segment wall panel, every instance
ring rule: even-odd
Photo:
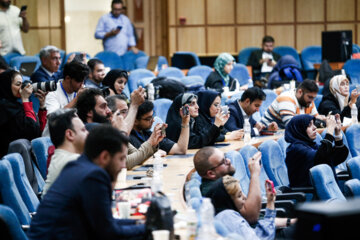
[[[177,14],[178,18],[183,17],[187,18],[186,19],[186,25],[190,25],[205,24],[205,0],[195,0],[197,1],[191,0],[176,0],[177,6],[176,5]],[[179,19],[176,19],[176,24],[179,24]]]
[[[233,27],[209,27],[207,36],[208,42],[208,52],[216,54],[220,52],[227,52],[232,53],[236,51],[235,44],[235,28]]]
[[[176,28],[172,27],[170,28],[169,29],[169,52],[172,53],[177,51],[176,44],[177,41],[176,36],[177,38],[176,33]]]
[[[234,0],[221,0],[223,1],[215,0],[207,0],[207,23],[210,24],[233,24],[234,22]],[[218,10],[221,9],[221,11]]]
[[[353,32],[353,42],[357,42],[355,40],[356,34],[355,30],[356,28],[355,24],[327,24],[327,29],[328,31],[343,30],[352,30]]]
[[[266,0],[266,12],[267,22],[271,23],[275,23],[293,22],[295,18],[294,17],[294,9],[295,5],[294,4],[294,0]]]
[[[294,30],[294,26],[290,25],[269,25],[267,29],[267,34],[273,36],[275,40],[275,45],[278,46],[282,45],[289,46],[294,46],[295,44]]]
[[[177,33],[178,39],[178,47],[177,51],[192,51],[197,53],[202,54],[206,53],[205,42],[206,41],[205,34],[205,29],[202,27],[188,27],[186,28],[179,28]]]
[[[264,26],[244,26],[240,27],[237,27],[237,48],[236,52],[239,52],[242,48],[247,47],[253,47],[251,46],[260,47],[261,45],[261,40],[264,35],[265,29],[264,31]]]
[[[307,25],[297,25],[297,31],[296,35],[297,39],[296,40],[297,44],[296,49],[298,49],[298,51],[300,51],[305,47],[311,45],[321,45],[321,32],[325,29],[323,24],[319,24],[315,25],[316,24],[311,25],[305,24]]]
[[[324,6],[324,1],[326,0],[297,0],[296,3],[296,20],[299,22],[313,22],[324,21],[325,17]]]
[[[24,47],[26,51],[26,55],[33,55],[39,52],[41,48],[45,46],[50,44],[50,37],[49,30],[47,29],[33,29],[27,33],[22,33],[22,36]]]
[[[236,19],[237,23],[263,23],[264,21],[264,0],[250,0],[252,1],[246,0],[237,0],[236,7]]]
[[[354,21],[355,19],[355,0],[327,0],[327,4],[326,8],[327,14],[327,21]]]

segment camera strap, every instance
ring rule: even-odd
[[[62,90],[63,91],[65,96],[66,96],[68,103],[70,103],[70,100],[67,93],[64,88],[62,82],[60,82],[60,83]],[[77,97],[76,96],[76,92],[74,92],[74,97],[73,98]]]

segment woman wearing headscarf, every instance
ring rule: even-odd
[[[124,93],[124,90],[126,85],[128,81],[128,74],[126,71],[119,69],[113,69],[108,72],[103,81],[103,85],[108,86],[110,89],[110,95],[113,95],[118,94],[126,96]]]
[[[233,78],[229,75],[233,67],[235,60],[233,56],[228,53],[221,53],[216,59],[214,65],[215,71],[210,73],[206,80],[205,85],[206,88],[215,90],[220,93],[223,92],[223,87],[228,87],[229,91],[233,91],[237,89],[237,84],[239,84],[236,79]]]
[[[329,88],[330,92],[324,96],[319,106],[318,111],[321,114],[326,115],[330,112],[333,114],[340,114],[341,122],[343,119],[345,117],[351,118],[351,106],[356,103],[357,99],[360,95],[360,91],[359,94],[355,88],[351,93],[350,100],[349,102],[349,81],[345,75],[337,75],[332,77],[329,84]]]
[[[30,140],[41,136],[41,133],[46,123],[45,93],[40,90],[34,94],[39,98],[40,106],[38,117],[35,115],[32,102],[28,100],[33,91],[33,87],[29,82],[23,89],[22,84],[23,80],[21,74],[17,71],[10,69],[0,74],[0,130],[1,134],[0,139],[0,157],[4,156],[8,150],[9,143],[20,138],[24,138]],[[21,99],[21,104],[19,100],[19,99]]]
[[[326,117],[326,135],[319,146],[315,141],[317,132],[314,123],[316,119],[312,116],[305,114],[294,116],[287,125],[285,131],[285,141],[291,144],[287,148],[285,161],[287,166],[289,179],[290,183],[290,187],[302,187],[311,186],[309,171],[311,167],[321,164],[328,164],[333,170],[335,176],[336,178],[334,167],[346,160],[349,150],[343,143],[342,139],[340,115],[330,116]]]

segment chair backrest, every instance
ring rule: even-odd
[[[123,55],[122,56],[124,70],[129,71],[134,70],[135,68],[135,63],[136,59],[140,57],[147,56],[145,52],[140,50],[139,50],[137,54],[136,54],[132,51],[128,51]]]
[[[133,92],[138,87],[138,83],[142,78],[151,77],[155,77],[154,73],[146,69],[135,69],[130,72],[127,85],[129,86],[130,93],[131,92]]]
[[[170,67],[163,69],[159,71],[158,76],[159,77],[174,77],[180,79],[182,79],[184,76],[184,74],[179,68],[175,67]]]
[[[147,67],[150,57],[148,56],[144,56],[137,58],[135,61],[135,69],[137,69],[142,68],[147,69]],[[158,56],[157,67],[158,70],[161,70],[163,66],[164,65],[168,66],[168,62],[166,58],[163,56]],[[148,69],[151,70],[156,70],[154,69]]]
[[[26,175],[25,170],[23,159],[19,153],[11,153],[13,154],[8,154],[3,157],[3,160],[6,160],[10,162],[12,169],[15,182],[15,183],[22,198],[29,212],[36,212],[36,210],[39,204],[39,200],[37,196],[31,187]]]
[[[360,125],[358,124],[354,124],[356,125],[352,125],[346,129],[346,138],[348,143],[349,149],[351,153],[352,157],[360,156],[360,141],[358,141],[357,137],[358,137],[360,130]]]
[[[307,46],[301,51],[301,55],[302,65],[305,71],[306,70],[313,70],[315,69],[314,66],[315,63],[321,63],[322,61],[322,50],[321,46]]]
[[[260,107],[259,112],[262,117],[268,108],[277,97],[278,96],[275,92],[270,89],[263,89],[264,93],[266,94],[266,98],[265,101],[263,101],[261,106]]]
[[[277,141],[281,149],[283,154],[284,154],[284,157],[286,157],[286,150],[287,148],[290,144],[285,141],[285,137],[283,136],[281,136]]]
[[[245,91],[240,90],[239,92],[234,94],[234,95],[231,96],[231,98],[227,98],[225,102],[226,105],[227,103],[227,105],[241,98],[241,97],[244,92]]]
[[[352,43],[352,51],[353,55],[355,53],[360,53],[360,46],[354,43]]]
[[[196,53],[192,52],[180,51],[176,52],[175,52],[171,60],[171,66],[176,67],[180,69],[189,69],[194,66],[201,65],[200,60]]]
[[[241,86],[244,85],[249,84],[249,79],[251,79],[251,78],[246,66],[243,64],[238,63],[236,64],[235,64],[232,70],[229,75],[234,78],[238,80],[238,81]]]
[[[14,68],[20,71],[23,75],[28,76],[29,76],[35,71],[36,71],[41,64],[40,58],[36,56],[15,56],[17,57],[13,57],[10,61],[10,67]],[[31,63],[36,64],[35,66],[32,70],[32,72],[30,72],[31,70],[26,68],[22,68],[21,65],[24,63]]]
[[[94,57],[99,59],[104,63],[105,67],[109,67],[111,69],[123,69],[124,67],[123,60],[117,53],[109,51],[100,51],[102,52],[98,52]]]
[[[323,96],[323,95],[318,93],[316,96],[315,100],[314,101],[316,108],[318,108],[320,103],[321,103]]]
[[[184,83],[185,86],[190,86],[195,84],[199,84],[204,85],[205,83],[205,82],[201,76],[194,75],[192,76],[186,76],[181,79],[181,82]]]
[[[187,76],[198,76],[202,77],[202,78],[205,84],[207,78],[212,71],[213,71],[211,67],[204,65],[198,65],[196,66],[191,67],[187,73]]]
[[[18,56],[23,56],[19,53],[15,52],[10,52],[5,55],[3,57],[6,62],[6,63],[10,65],[10,63],[11,59]]]
[[[237,180],[239,180],[242,191],[247,195],[249,190],[250,179],[247,173],[247,171],[248,171],[244,161],[241,155],[238,151],[233,151],[233,150],[226,153],[226,157],[230,159],[232,164],[236,170],[234,176]]]
[[[240,63],[246,65],[247,65],[248,61],[249,58],[252,52],[256,50],[260,50],[262,48],[256,47],[247,47],[243,48],[243,49],[239,51],[238,58],[238,63]]]
[[[14,211],[6,205],[0,204],[0,220],[4,222],[10,235],[11,239],[22,240],[26,240],[28,239],[21,227],[21,225]]]
[[[48,148],[53,145],[53,144],[50,139],[50,137],[38,137],[40,138],[36,138],[31,141],[32,151],[38,163],[40,172],[43,178],[46,180],[47,174],[47,164],[48,152]]]
[[[298,63],[300,67],[302,66],[301,64],[300,57],[296,49],[290,46],[276,46],[273,51],[281,56],[289,55],[293,56]]]
[[[2,160],[0,163],[0,191],[2,199],[3,204],[8,206],[14,211],[22,225],[29,225],[31,220],[29,212],[25,204],[22,199],[20,194],[16,186],[11,165],[8,160]]]
[[[316,193],[317,197],[321,200],[345,200],[345,198],[338,185],[336,181],[332,170],[330,166],[326,164],[322,164],[314,166],[310,170],[310,175],[311,181]]]
[[[343,67],[344,71],[345,69],[346,74],[350,76],[351,84],[360,84],[360,59],[350,59],[346,61]]]
[[[140,86],[144,88],[155,78],[153,77],[146,77],[139,80],[141,81],[138,81],[137,86],[137,87],[141,87]]]
[[[347,161],[346,165],[347,167],[348,172],[350,176],[350,178],[357,179],[359,179],[360,181],[360,156],[356,156],[358,157],[354,157]]]
[[[347,180],[344,184],[344,195],[347,197],[359,197],[360,195],[360,180],[358,179],[349,179],[351,180]]]
[[[289,186],[289,181],[287,169],[285,162],[285,158],[280,146],[275,140],[267,140],[258,147],[262,154],[262,160],[263,166],[269,178],[273,181],[275,186]]]
[[[169,100],[171,99],[164,98],[161,98],[154,100],[154,109],[155,115],[162,119],[164,123],[165,121],[166,123],[166,119],[168,111],[173,101]]]

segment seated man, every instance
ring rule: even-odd
[[[94,58],[95,59],[90,59],[87,63],[88,66],[90,71],[89,76],[89,78],[85,80],[85,87],[90,88],[96,88],[100,89],[103,88],[102,80],[103,82],[105,75],[105,67],[102,61],[98,59]]]
[[[293,116],[301,114],[309,114],[319,119],[324,120],[324,116],[318,114],[314,101],[317,95],[318,89],[316,82],[312,80],[306,79],[299,85],[297,89],[287,91],[280,94],[273,102],[266,111],[262,117],[261,121],[265,126],[269,126],[272,122],[276,122],[280,129],[284,129],[287,124]]]
[[[57,81],[63,77],[62,75],[62,71],[58,70],[61,64],[62,59],[61,58],[59,49],[57,47],[49,45],[50,46],[46,46],[40,50],[39,56],[41,61],[41,66],[32,74],[30,79],[33,83],[38,82],[44,82],[53,80]]]
[[[252,116],[256,112],[258,112],[260,107],[262,103],[265,99],[266,95],[261,89],[257,87],[253,87],[246,90],[242,95],[240,99],[229,104],[230,117],[226,124],[225,123],[225,128],[229,131],[235,131],[233,130],[243,129],[245,119],[249,119],[250,124],[252,129],[250,134],[253,136],[258,136],[260,131],[266,127],[261,123],[255,121]],[[277,130],[277,123],[273,122],[269,124],[268,129],[275,131]]]
[[[137,113],[133,129],[130,134],[130,140],[131,144],[137,148],[150,137],[152,133],[150,130],[152,125],[154,121],[154,113],[153,109],[154,107],[153,103],[149,101],[145,101],[144,103],[140,105]],[[188,145],[189,137],[189,127],[190,115],[183,116],[182,110],[180,114],[182,118],[182,126],[179,138],[176,143],[165,137],[159,144],[159,148],[164,151],[168,154],[186,154]],[[166,128],[168,124],[161,124],[161,126]],[[160,123],[154,128],[157,129],[160,125]],[[166,133],[164,132],[163,137]]]
[[[86,140],[84,152],[77,161],[72,161],[66,165],[41,202],[37,210],[37,214],[32,219],[30,228],[28,234],[29,239],[129,239],[133,237],[144,237],[146,227],[142,224],[136,224],[136,220],[118,220],[113,218],[111,209],[112,201],[112,188],[121,169],[125,168],[128,139],[124,134],[111,126],[102,125],[94,128],[89,134]]]
[[[69,162],[77,159],[84,150],[85,140],[88,134],[84,124],[79,118],[76,113],[76,109],[59,109],[48,116],[48,121],[50,136],[52,142],[56,148],[53,155],[52,155],[45,184],[43,191],[42,196],[44,196],[58,176],[65,165]]]

